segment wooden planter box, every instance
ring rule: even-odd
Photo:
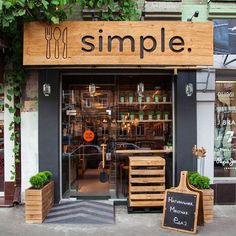
[[[214,205],[214,190],[212,189],[204,189],[200,191],[204,192],[203,193],[203,209],[204,219],[204,223],[212,223],[213,221],[214,213],[213,209]]]
[[[30,188],[25,191],[25,219],[26,223],[42,223],[46,217],[54,202],[54,183],[55,182],[51,181],[41,189],[34,189]]]

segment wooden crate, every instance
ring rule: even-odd
[[[203,209],[204,219],[204,223],[212,223],[213,221],[214,213],[213,209],[214,205],[214,190],[212,189],[204,189],[200,191],[204,192],[203,193]]]
[[[165,183],[165,159],[158,156],[133,156],[129,158],[129,207],[162,207],[164,203]]]
[[[26,223],[42,223],[46,217],[54,202],[54,183],[55,182],[51,181],[41,189],[34,189],[30,188],[25,191],[25,219]]]

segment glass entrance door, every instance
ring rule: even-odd
[[[115,120],[116,114],[114,95],[115,97],[114,80],[104,78],[99,82],[94,83],[93,79],[87,78],[85,80],[81,79],[79,84],[73,84],[63,83],[62,110],[62,133],[63,131],[62,146],[63,151],[62,160],[63,184],[63,197],[81,197],[88,196],[110,197],[109,189],[112,182],[109,176],[112,170],[111,156],[108,151],[106,144],[116,139],[116,124]]]
[[[64,75],[62,85],[62,188],[63,198],[72,197],[96,197],[127,198],[128,194],[129,176],[129,156],[140,156],[145,157],[153,156],[166,158],[166,188],[172,187],[173,151],[173,129],[172,121],[173,117],[172,110],[172,76],[168,74],[154,75],[129,75],[107,75],[109,74],[99,75]]]

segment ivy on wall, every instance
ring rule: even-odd
[[[43,21],[54,24],[57,24],[61,21],[65,20],[67,16],[66,13],[70,13],[74,3],[79,3],[82,11],[85,8],[101,9],[100,14],[101,20],[138,20],[139,18],[138,6],[135,0],[53,0],[0,0],[0,36],[7,44],[7,49],[5,53],[5,71],[4,86],[6,86],[6,94],[7,102],[5,102],[5,107],[13,116],[13,120],[10,122],[9,129],[11,136],[10,140],[14,142],[13,155],[15,161],[11,171],[12,177],[16,184],[20,186],[20,125],[21,121],[20,112],[22,105],[21,97],[22,93],[22,86],[24,83],[26,76],[26,72],[23,66],[22,60],[23,50],[23,23],[29,21]],[[4,90],[2,86],[0,90]]]
[[[99,10],[100,14],[99,15],[100,20],[111,21],[132,21],[139,20],[140,18],[140,14],[138,10],[138,8],[137,1],[133,0],[78,0],[79,3],[82,9],[92,9]]]

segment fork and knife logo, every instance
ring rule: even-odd
[[[68,31],[67,27],[62,30],[58,27],[55,27],[54,30],[51,26],[47,26],[46,28],[45,26],[45,30],[46,48],[46,58],[49,59],[52,57],[56,58],[54,59],[59,59],[60,55],[60,43],[61,41],[63,45],[62,54],[62,58],[66,59],[67,57],[67,46],[68,40],[67,42],[68,35]],[[51,47],[52,45],[52,49]]]

